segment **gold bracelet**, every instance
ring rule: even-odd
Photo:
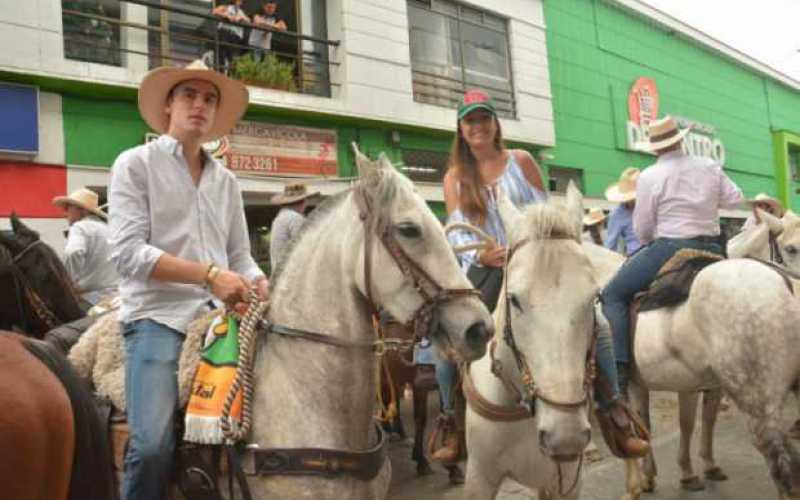
[[[212,288],[214,281],[218,275],[220,271],[219,267],[212,263],[208,268],[204,280],[207,288]]]

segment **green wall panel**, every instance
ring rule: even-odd
[[[602,0],[545,0],[544,5],[557,146],[552,150],[553,158],[548,165],[581,169],[584,173],[584,185],[589,196],[601,197],[607,185],[615,181],[622,170],[629,166],[645,167],[654,161],[655,157],[626,150],[627,96],[634,81],[643,75],[656,80],[660,97],[660,114],[674,114],[712,125],[726,149],[726,169],[750,197],[761,190],[777,194],[775,147],[771,131],[775,129],[800,131],[800,94],[732,60],[726,58],[644,17]]]

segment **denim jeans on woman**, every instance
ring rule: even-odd
[[[708,251],[722,255],[722,247],[716,243],[687,239],[659,238],[630,257],[603,291],[601,297],[603,305],[602,309],[611,326],[613,337],[613,349],[618,363],[631,363],[630,305],[636,293],[646,290],[654,280],[662,266],[680,249],[689,248]],[[627,386],[627,380],[621,380],[622,385]]]
[[[151,319],[141,319],[123,324],[126,360],[126,383],[125,387],[128,423],[130,430],[130,443],[125,459],[125,474],[122,491],[122,500],[160,500],[164,494],[171,470],[175,444],[174,417],[178,402],[178,388],[177,379],[178,361],[184,337],[181,333]]]

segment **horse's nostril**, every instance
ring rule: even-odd
[[[548,451],[549,447],[550,436],[548,432],[540,429],[539,434],[539,443],[541,448]]]
[[[588,444],[591,440],[591,430],[589,429],[587,429],[583,431],[583,435],[585,443],[588,445]]]
[[[484,322],[476,322],[467,329],[465,336],[466,340],[470,345],[481,346],[487,342],[490,337],[490,333]]]

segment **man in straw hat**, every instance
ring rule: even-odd
[[[633,227],[633,212],[636,202],[636,187],[640,172],[638,168],[629,167],[622,172],[619,182],[613,184],[606,189],[605,195],[608,200],[620,204],[611,211],[608,220],[608,234],[606,242],[606,247],[614,251],[619,251],[620,241],[624,241],[624,254],[629,256],[636,252],[641,246]]]
[[[586,214],[583,219],[583,231],[584,229],[583,241],[593,243],[602,246],[603,244],[603,238],[601,232],[603,222],[606,220],[606,216],[602,209],[598,208],[591,208]]]
[[[270,200],[270,204],[282,207],[272,224],[270,239],[270,260],[272,273],[283,260],[289,242],[295,237],[305,220],[305,210],[307,206],[308,199],[319,194],[318,192],[309,192],[305,184],[299,183],[286,184],[283,193],[275,196]]]
[[[626,396],[631,361],[629,305],[635,294],[646,289],[651,283],[662,266],[681,248],[701,249],[723,255],[723,247],[719,241],[720,229],[718,214],[720,208],[734,207],[742,201],[742,192],[725,173],[720,164],[708,159],[688,156],[682,150],[682,141],[689,129],[679,130],[674,118],[668,117],[650,123],[649,132],[651,149],[658,157],[656,163],[642,172],[637,182],[635,206],[633,216],[634,229],[641,243],[647,246],[629,259],[602,292],[603,312],[611,324],[621,393]]]
[[[764,193],[758,193],[753,199],[745,200],[751,207],[752,213],[746,220],[741,230],[745,231],[755,226],[761,222],[757,209],[760,209],[778,218],[783,217],[785,210],[780,201],[775,198]]]
[[[121,306],[119,313],[125,340],[126,360],[126,399],[131,438],[126,458],[122,498],[128,500],[162,498],[170,471],[174,444],[173,416],[177,403],[177,365],[186,326],[197,315],[210,307],[214,298],[230,306],[243,302],[252,286],[265,298],[268,282],[250,254],[249,239],[241,193],[234,175],[201,149],[202,144],[226,134],[242,116],[249,104],[246,86],[209,69],[199,60],[184,68],[162,67],[147,73],[140,86],[138,96],[139,110],[146,123],[161,136],[156,140],[123,152],[113,164],[109,191],[112,258],[122,278],[120,285]]]
[[[54,197],[52,204],[63,207],[69,227],[64,255],[65,267],[72,281],[84,300],[94,305],[104,298],[115,293],[119,280],[119,276],[110,258],[111,251],[108,242],[108,228],[106,222],[106,214],[98,207],[98,194],[84,187],[66,196]]]

